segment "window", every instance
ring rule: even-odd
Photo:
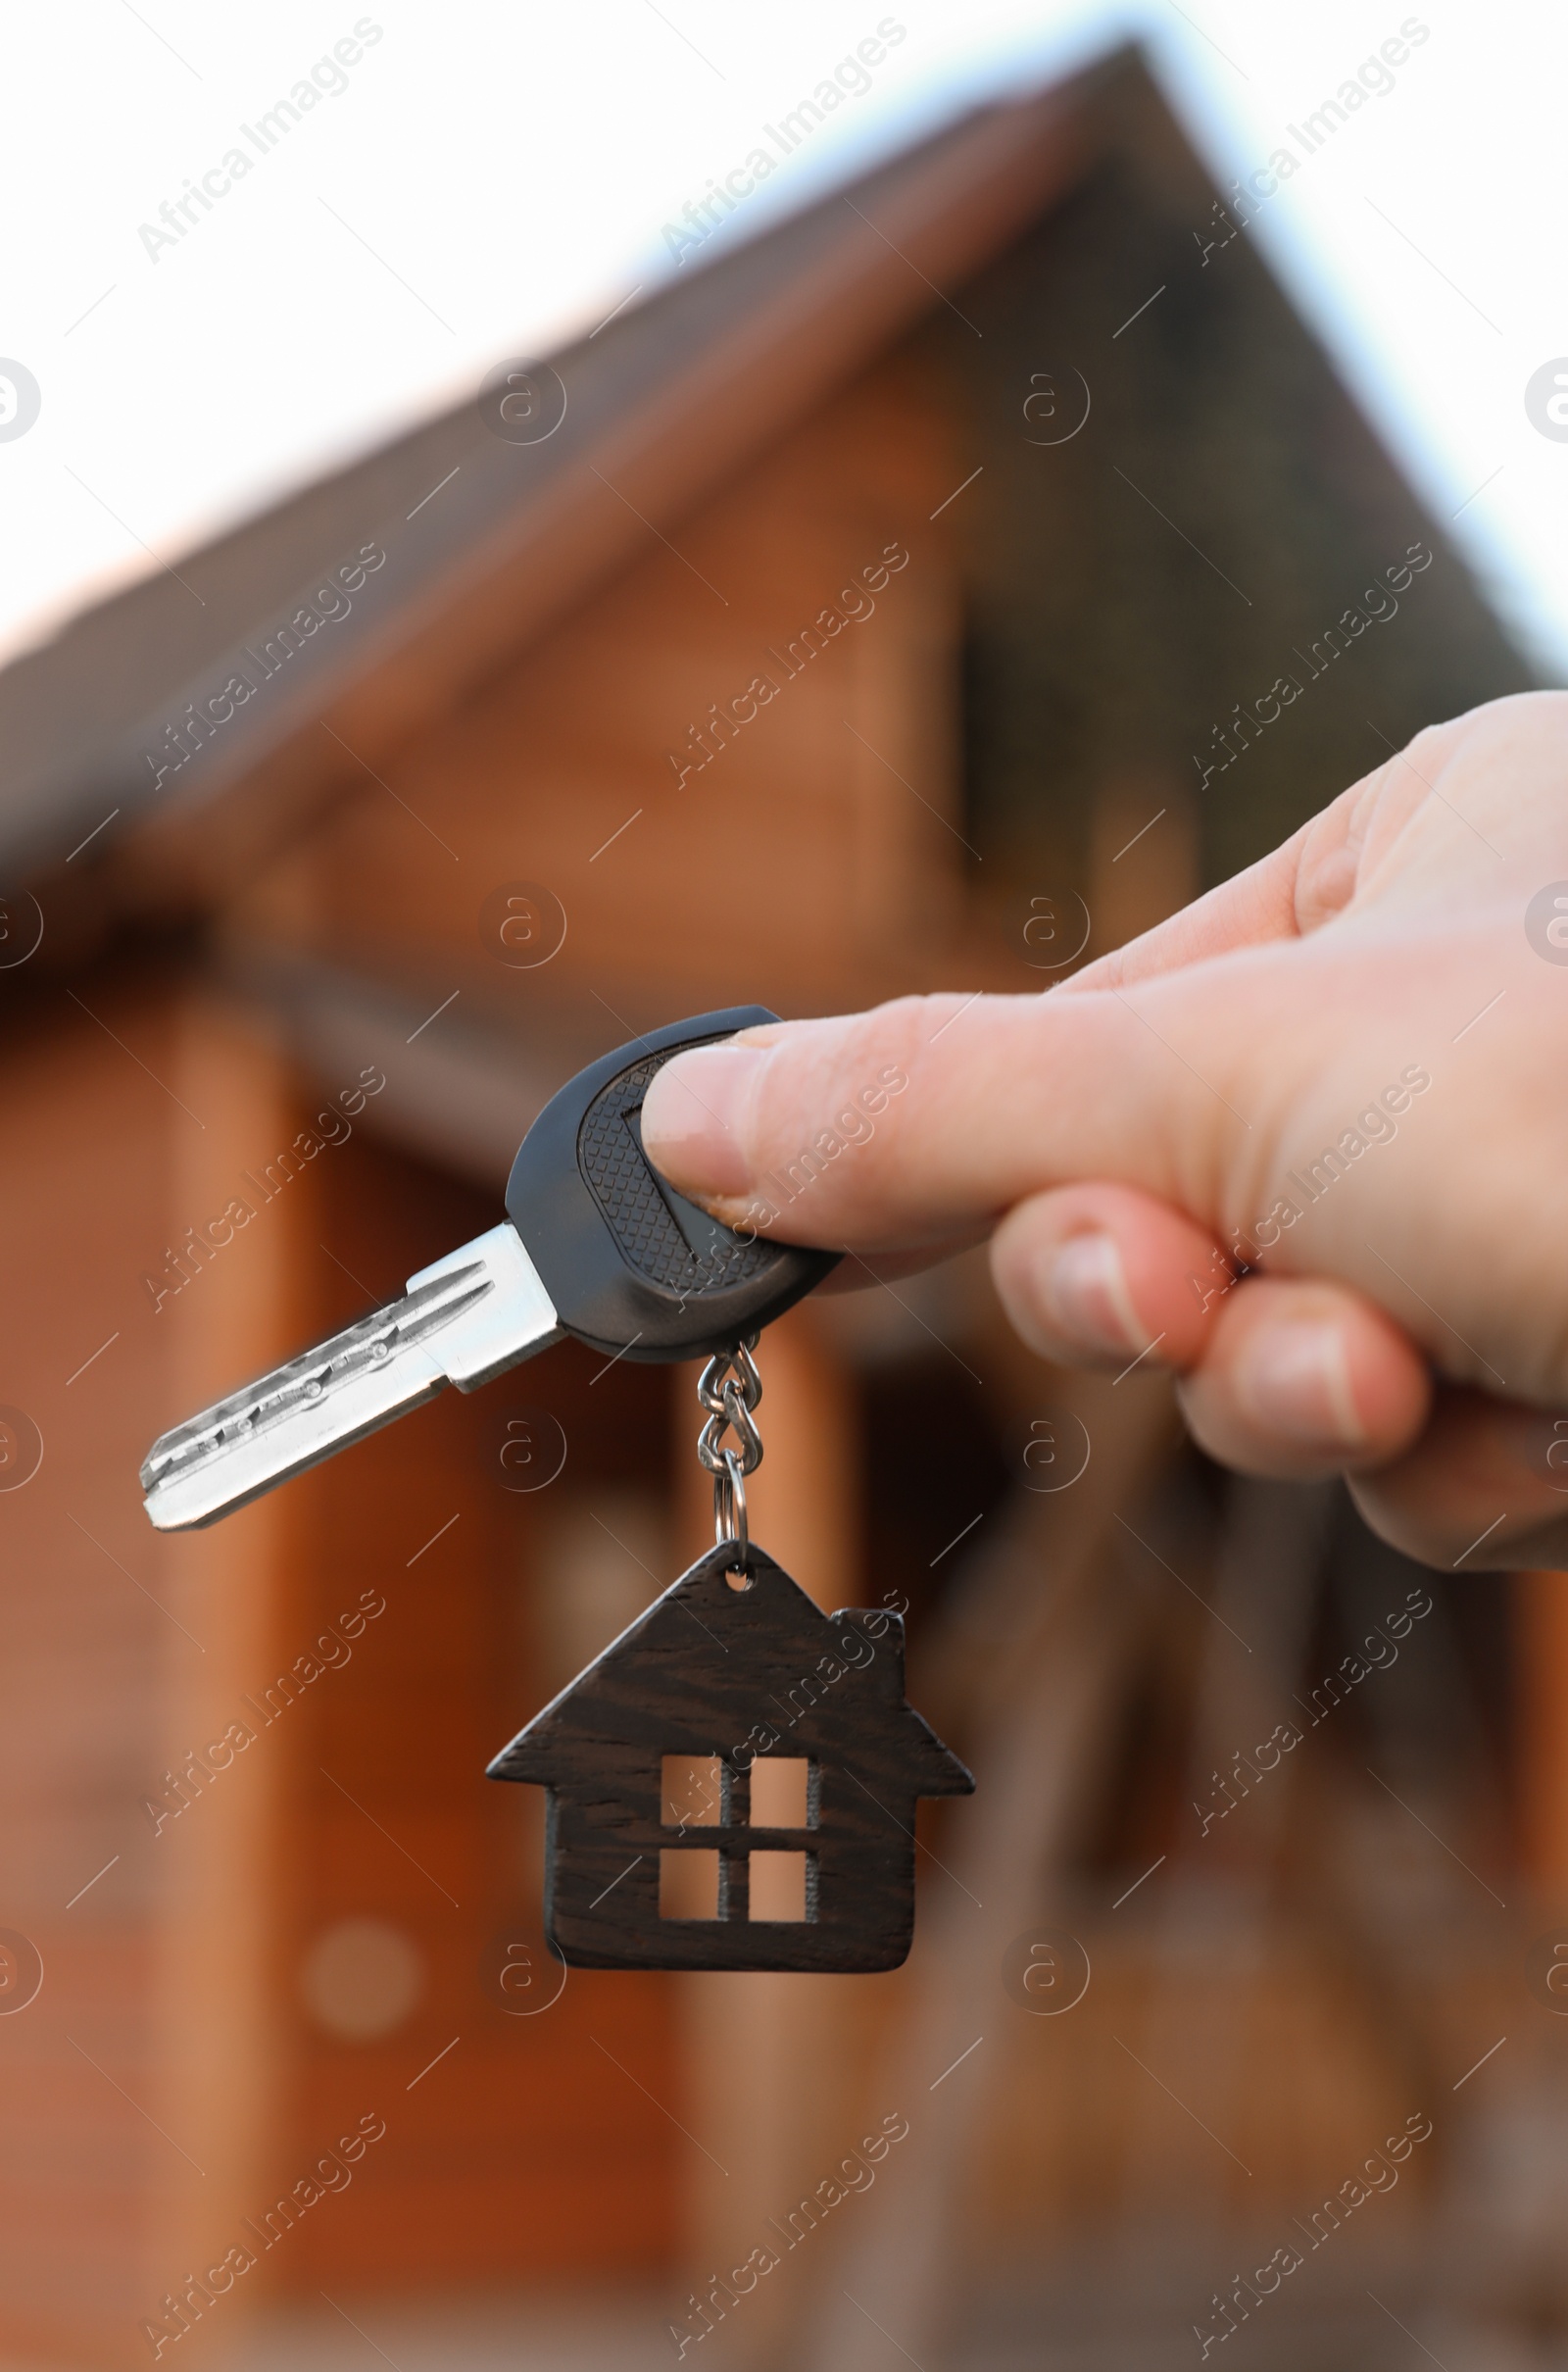
[[[722,1823],[725,1810],[725,1772],[720,1756],[664,1755],[661,1767],[662,1825],[685,1830],[697,1826],[716,1826]]]
[[[714,1920],[720,1916],[720,1855],[716,1850],[689,1849],[664,1849],[660,1853],[660,1916],[664,1919]]]
[[[803,1828],[815,1824],[810,1789],[811,1765],[807,1757],[758,1757],[751,1767],[750,1824],[761,1828]]]
[[[782,1843],[742,1853],[687,1844],[660,1851],[660,1914],[662,1919],[710,1920],[741,1916],[737,1884],[744,1869],[748,1919],[760,1922],[804,1922],[815,1917],[815,1854]],[[747,1842],[741,1822],[741,1791],[733,1786],[731,1768],[720,1755],[664,1755],[661,1761],[661,1823],[686,1837],[703,1830],[728,1830],[727,1844],[740,1847]],[[746,1827],[764,1832],[797,1832],[817,1826],[815,1767],[807,1757],[765,1756],[754,1760],[748,1776]]]
[[[749,1855],[749,1916],[752,1921],[804,1922],[810,1916],[808,1863],[815,1859],[804,1852],[757,1851]]]

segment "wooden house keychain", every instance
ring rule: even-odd
[[[880,1609],[826,1613],[749,1535],[745,1479],[762,1458],[755,1416],[761,1391],[751,1339],[709,1360],[698,1389],[706,1413],[698,1454],[714,1478],[716,1544],[662,1595],[492,1761],[490,1776],[547,1786],[546,1938],[570,1965],[869,1972],[896,1966],[907,1955],[913,1930],[916,1800],[973,1792],[973,1778],[905,1699],[903,1617]]]

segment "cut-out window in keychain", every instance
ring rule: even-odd
[[[716,1544],[658,1599],[492,1761],[490,1776],[544,1785],[549,1790],[545,1872],[545,1933],[564,1961],[579,1966],[873,1971],[901,1964],[912,1941],[916,1801],[972,1792],[974,1779],[905,1699],[903,1617],[879,1608],[825,1612],[749,1537],[745,1479],[762,1456],[754,1416],[761,1387],[748,1344],[710,1359],[698,1391],[708,1417],[698,1451],[714,1479]]]

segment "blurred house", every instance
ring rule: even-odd
[[[483,1782],[484,1761],[702,1543],[708,1516],[692,1376],[561,1349],[469,1400],[454,1394],[205,1534],[153,1536],[135,1471],[159,1430],[373,1303],[496,1217],[509,1158],[535,1110],[579,1063],[658,1020],[749,998],[800,1014],[933,988],[1040,990],[1257,855],[1424,723],[1527,681],[1472,581],[1296,317],[1133,56],[1061,88],[978,114],[651,297],[92,612],[0,675],[5,899],[4,1760],[0,1899],[3,2343],[17,2363],[462,2361],[568,2362],[585,2300],[612,2317],[606,2359],[850,2364],[1040,2361],[1043,2315],[1064,2361],[1167,2361],[1194,2330],[1321,2316],[1351,2362],[1373,2255],[1405,2322],[1427,2302],[1437,2210],[1496,2154],[1563,2174],[1512,2081],[1552,2004],[1519,1998],[1516,1859],[1560,1887],[1565,1850],[1551,1743],[1568,1653],[1552,1590],[1531,1585],[1527,1694],[1514,1690],[1504,1585],[1416,1576],[1324,1495],[1228,1488],[1180,1445],[1166,1388],[1054,1377],[1008,1342],[978,1262],[796,1313],[765,1341],[757,1532],[825,1606],[911,1601],[913,1691],[982,1780],[929,1829],[915,1955],[886,1979],[561,1977],[538,1938],[538,1799]],[[1410,2116],[1434,2120],[1401,2176],[1273,2306],[1234,2286]],[[1414,1591],[1400,1655],[1262,1778],[1254,1749]],[[1453,2281],[1560,2312],[1553,2251],[1521,2209],[1498,2243],[1438,2249]],[[870,2180],[833,2174],[887,2118],[906,2129]],[[1497,2031],[1516,2036],[1489,2078],[1449,2091]],[[1483,2100],[1525,2118],[1522,2161]]]

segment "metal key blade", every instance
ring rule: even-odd
[[[506,1222],[410,1278],[405,1295],[159,1438],[141,1469],[147,1514],[159,1530],[180,1530],[209,1524],[433,1397],[449,1382],[469,1391],[562,1338],[556,1310],[514,1228]]]

